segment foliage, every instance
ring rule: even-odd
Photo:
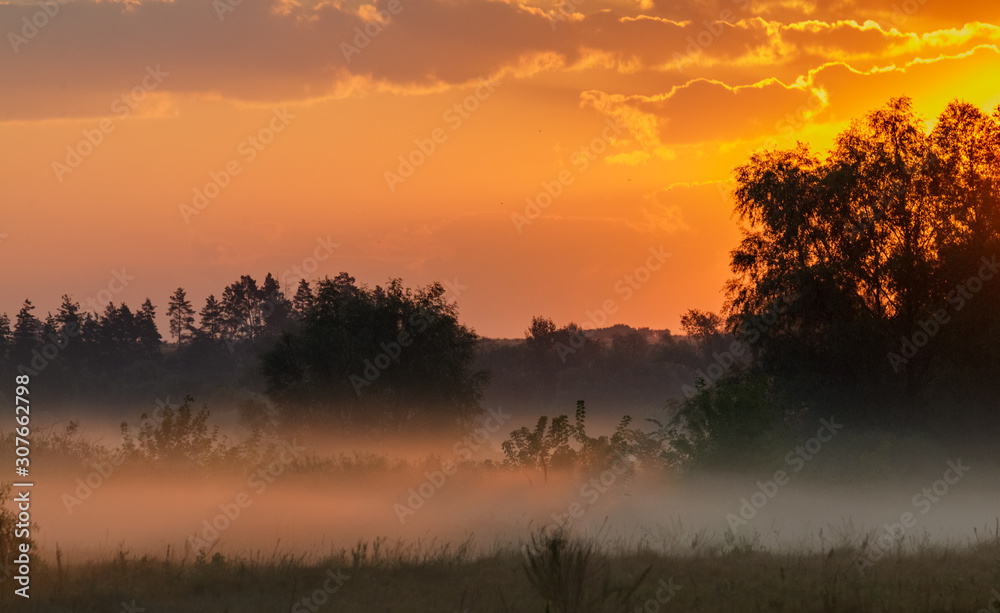
[[[586,404],[581,400],[577,404],[574,424],[570,425],[568,416],[561,415],[550,420],[547,416],[541,416],[532,431],[525,426],[511,432],[509,438],[500,445],[505,455],[504,463],[507,467],[540,469],[547,478],[548,468],[564,468],[577,467],[586,472],[606,470],[616,459],[632,457],[643,459],[655,459],[660,455],[661,449],[659,440],[637,429],[629,428],[632,418],[624,415],[612,436],[591,437],[586,432]],[[570,445],[571,437],[578,445],[577,449]]]
[[[267,384],[267,395],[282,408],[284,417],[291,421],[309,422],[326,421],[348,429],[385,431],[435,426],[460,427],[481,411],[479,401],[488,376],[472,368],[478,336],[458,321],[457,307],[446,299],[444,286],[436,283],[412,293],[398,280],[371,289],[356,285],[353,278],[343,273],[332,279],[320,280],[311,301],[300,295],[298,303],[308,305],[298,331],[287,332],[263,358],[261,369]]]
[[[734,465],[745,465],[762,447],[766,447],[782,422],[783,413],[769,394],[766,380],[759,375],[744,378],[728,377],[720,380],[710,387],[702,378],[697,380],[695,393],[683,402],[674,401],[670,403],[674,413],[669,422],[662,425],[660,432],[669,446],[666,456],[671,464],[680,467]]]
[[[196,412],[192,410],[193,397],[187,396],[181,406],[176,409],[169,406],[163,408],[161,415],[153,418],[143,412],[140,425],[134,439],[128,423],[121,423],[122,444],[121,453],[126,460],[162,463],[175,468],[187,466],[204,467],[224,459],[231,450],[227,446],[225,440],[219,440],[218,427],[209,428],[208,423],[210,413],[206,405]]]
[[[457,307],[446,300],[444,288],[437,283],[414,293],[403,288],[399,279],[373,289],[359,286],[344,272],[336,278],[319,280],[315,288],[302,279],[292,300],[286,298],[276,277],[268,273],[262,283],[245,274],[216,294],[209,295],[197,316],[186,291],[181,287],[170,294],[166,311],[170,336],[177,344],[166,346],[156,324],[156,307],[148,297],[136,311],[124,303],[100,305],[90,299],[84,307],[65,294],[57,312],[39,319],[30,300],[26,300],[14,319],[0,313],[0,375],[27,374],[44,383],[33,390],[37,402],[54,404],[61,401],[79,404],[98,398],[103,408],[125,413],[136,403],[164,396],[179,388],[198,395],[239,395],[267,390],[285,411],[281,418],[296,421],[313,412],[344,425],[405,428],[419,422],[453,424],[467,421],[480,410],[479,401],[487,374],[472,367],[478,336],[458,321]],[[414,341],[398,359],[391,348],[393,366],[371,370],[367,365],[398,342],[403,331]]]
[[[956,296],[967,280],[1000,253],[1000,113],[989,115],[968,103],[951,102],[929,131],[913,110],[910,98],[899,98],[857,120],[837,138],[833,151],[823,160],[802,144],[792,150],[758,152],[736,170],[736,213],[744,224],[742,241],[732,253],[727,312],[729,329],[753,345],[763,367],[789,390],[848,401],[860,418],[870,408],[873,415],[898,424],[918,417],[919,400],[935,377],[955,364],[975,368],[983,380],[996,382],[997,362],[985,364],[941,340],[963,329],[949,324],[951,318],[977,318],[976,329],[990,332],[990,338],[972,333],[956,344],[973,346],[979,356],[996,354],[988,351],[1000,338],[991,312],[963,311]],[[988,304],[1000,296],[1000,283],[983,281],[983,297],[967,299]],[[906,340],[924,333],[919,351],[906,351]],[[761,316],[776,304],[780,315],[761,326]]]

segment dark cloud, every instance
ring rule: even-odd
[[[540,9],[483,0],[378,0],[374,8],[384,15],[373,22],[373,9],[341,8],[329,3],[306,5],[259,0],[246,0],[220,14],[224,1],[183,0],[130,3],[76,1],[60,4],[52,0],[49,16],[39,5],[0,4],[0,32],[7,32],[5,49],[0,52],[0,82],[9,85],[0,90],[0,120],[108,114],[115,97],[140,85],[148,67],[158,67],[169,74],[157,91],[266,102],[324,97],[352,85],[407,91],[461,84],[531,62],[531,58],[550,57],[545,66],[573,67],[598,55],[614,71],[640,74],[647,83],[655,73],[677,82],[705,75],[733,85],[748,85],[784,69],[783,78],[800,76],[830,56],[879,56],[900,49],[914,57],[921,45],[934,46],[939,43],[858,24],[898,5],[885,1],[854,8],[849,3],[796,0],[774,3],[728,0],[661,2],[646,16],[635,11],[603,9],[555,22]],[[906,23],[917,24],[933,15],[951,21],[975,11],[919,4]],[[975,3],[980,16],[991,16],[999,11],[993,4]],[[803,19],[819,20],[782,28]],[[43,27],[24,26],[33,19]],[[838,22],[848,17],[857,23]]]

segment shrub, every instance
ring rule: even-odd
[[[695,394],[683,402],[671,401],[674,415],[661,431],[670,448],[665,454],[673,465],[688,467],[693,465],[716,466],[747,462],[756,459],[781,428],[783,413],[771,397],[766,379],[760,376],[748,376],[744,378],[722,379],[710,388],[702,378],[697,380]]]

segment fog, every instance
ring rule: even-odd
[[[58,548],[64,560],[77,561],[132,554],[192,560],[200,550],[267,558],[276,552],[316,558],[378,538],[426,546],[456,545],[470,538],[479,551],[520,543],[534,530],[563,523],[575,534],[594,538],[612,548],[645,548],[677,554],[697,554],[743,542],[774,550],[821,551],[860,544],[892,531],[905,547],[967,543],[994,533],[998,515],[995,459],[971,448],[946,449],[919,439],[895,446],[899,453],[858,447],[873,439],[840,433],[805,461],[782,453],[772,468],[732,472],[694,471],[682,474],[628,459],[594,476],[573,472],[501,469],[499,446],[513,427],[511,421],[473,449],[466,446],[473,439],[400,440],[360,443],[313,431],[280,437],[289,453],[314,460],[337,455],[384,458],[382,463],[327,470],[277,463],[223,472],[155,470],[138,474],[134,468],[100,464],[84,468],[40,463],[34,473],[34,519],[41,529],[35,533],[43,555],[52,560]],[[115,444],[111,424],[84,426],[84,438],[100,438],[107,447]]]

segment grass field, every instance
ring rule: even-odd
[[[30,601],[16,596],[8,554],[0,559],[0,611],[136,613],[473,612],[602,613],[647,611],[927,612],[1000,611],[1000,521],[994,513],[996,457],[979,448],[942,449],[921,438],[896,439],[851,433],[841,435],[738,531],[727,530],[727,513],[740,513],[740,500],[752,497],[782,464],[780,454],[735,473],[677,475],[654,468],[614,482],[567,535],[531,531],[585,499],[580,494],[587,475],[573,471],[530,475],[484,462],[466,464],[406,523],[404,537],[371,538],[394,525],[403,530],[392,506],[441,464],[440,459],[405,461],[373,455],[334,458],[310,455],[291,463],[223,537],[206,548],[152,545],[188,535],[247,483],[243,471],[227,463],[207,473],[172,471],[147,463],[122,464],[72,513],[50,493],[73,492],[75,480],[97,470],[91,462],[110,462],[108,451],[74,437],[54,436],[35,452],[51,464],[52,474],[41,475],[52,500],[38,499],[38,555],[32,559]],[[952,457],[962,457],[971,472],[924,506],[924,488],[940,482]],[[514,526],[508,531],[464,530],[465,522],[496,511],[490,527]],[[920,521],[894,539],[885,527],[910,512]],[[10,510],[0,533],[0,552],[10,553]],[[266,534],[280,522],[279,542]],[[825,524],[843,510],[844,521]],[[88,551],[86,544],[110,546]]]
[[[826,553],[767,552],[749,543],[731,543],[727,546],[695,545],[688,551],[662,555],[641,549],[601,551],[591,542],[542,537],[518,547],[498,545],[483,549],[466,542],[456,546],[366,542],[318,560],[272,552],[228,558],[219,554],[181,561],[174,555],[137,558],[122,551],[116,558],[71,565],[51,564],[34,569],[31,604],[10,595],[12,582],[6,579],[0,600],[4,611],[233,613],[326,611],[335,612],[579,612],[648,611],[931,612],[988,610],[1000,584],[1000,547],[993,533],[978,543],[962,546],[897,547],[860,573],[857,562],[858,548],[834,547]]]

